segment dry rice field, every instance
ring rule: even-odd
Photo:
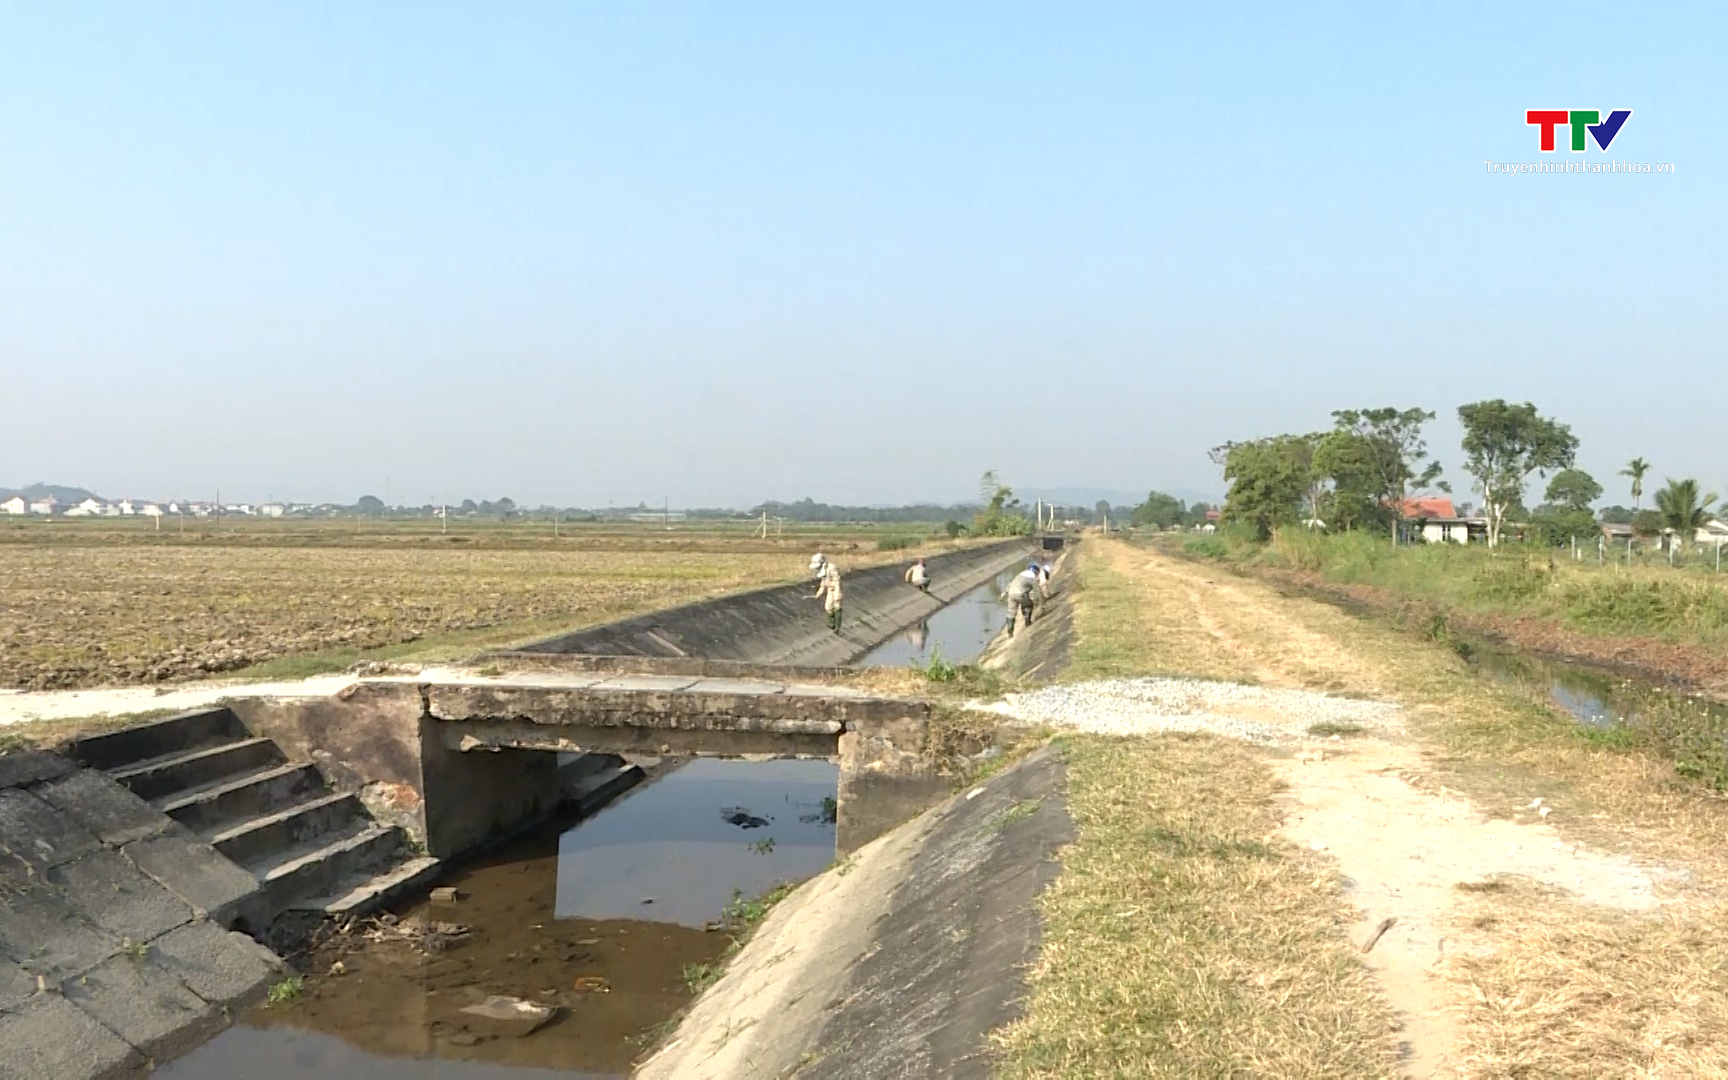
[[[222,542],[153,542],[92,532],[68,539],[41,530],[0,536],[0,688],[48,689],[172,681],[234,672],[288,676],[338,669],[362,658],[512,643],[633,613],[801,576],[814,538],[752,544],[740,537],[570,536],[554,544],[499,533],[459,544],[437,536],[245,533]],[[823,546],[858,565],[896,556],[874,551],[874,541],[829,537]]]

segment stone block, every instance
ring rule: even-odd
[[[43,975],[51,987],[88,970],[120,950],[119,937],[97,929],[78,916],[64,894],[11,855],[0,857],[0,954],[32,975]]]
[[[44,801],[64,812],[85,829],[107,844],[117,846],[158,834],[169,828],[172,822],[167,816],[114,780],[96,770],[82,770],[70,776],[42,786],[35,793]]]
[[[10,1009],[29,998],[37,992],[38,986],[37,978],[9,960],[0,957],[0,1012]]]
[[[146,952],[142,957],[126,953],[113,958],[80,977],[66,982],[62,990],[68,1000],[151,1058],[161,1060],[184,1054],[220,1029],[225,1022],[219,1007],[206,1002],[163,968],[153,963]]]
[[[593,686],[592,689],[599,691],[662,692],[672,692],[687,689],[697,682],[699,678],[678,676],[634,675],[622,675],[607,679]]]
[[[176,826],[159,836],[125,845],[123,852],[137,867],[215,921],[227,925],[258,893],[258,883],[252,874],[227,859],[182,827]]]
[[[149,960],[175,977],[207,1002],[236,1011],[262,998],[281,971],[281,963],[274,955],[244,935],[223,930],[207,921],[198,921],[172,931],[151,943]]]
[[[23,789],[0,790],[0,845],[41,871],[96,849],[99,845],[96,838],[70,818]]]
[[[145,942],[194,919],[193,908],[118,854],[103,849],[48,871],[48,881],[60,889],[70,905],[82,916],[99,927],[137,943]]]
[[[77,766],[69,759],[47,751],[25,750],[0,755],[0,789],[19,787],[61,777],[73,772]]]
[[[140,1073],[146,1065],[142,1054],[59,994],[41,994],[16,1010],[0,1014],[0,1080],[116,1080]]]
[[[716,678],[705,678],[687,687],[688,691],[695,693],[714,693],[740,695],[770,695],[783,693],[786,684],[773,681],[751,679],[718,677]]]

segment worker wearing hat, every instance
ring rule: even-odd
[[[839,570],[819,551],[811,558],[810,569],[817,582],[817,590],[813,598],[822,600],[830,629],[838,633],[841,626],[842,614],[842,593]]]

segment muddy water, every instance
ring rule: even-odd
[[[1600,729],[1636,723],[1658,711],[1669,716],[1678,708],[1695,714],[1701,729],[1728,729],[1728,706],[1715,703],[1652,680],[1635,678],[1586,664],[1569,664],[1520,653],[1483,648],[1471,650],[1468,663],[1488,676],[1536,690],[1582,723]]]
[[[1001,598],[1013,574],[1005,573],[992,582],[963,595],[922,622],[879,646],[858,662],[860,666],[899,666],[927,663],[933,650],[939,648],[943,658],[957,664],[976,660],[1006,624],[1008,608]]]
[[[720,924],[733,897],[758,895],[780,882],[810,877],[833,862],[836,766],[824,761],[747,762],[700,759],[671,770],[583,822],[555,821],[450,874],[442,883],[459,890],[455,902],[418,901],[315,952],[299,1000],[256,1010],[211,1043],[157,1072],[174,1080],[404,1078],[419,1080],[533,1080],[624,1077],[660,1025],[690,1001],[685,968],[718,961],[732,940]],[[462,1011],[495,994],[555,1007],[552,1020],[527,1035]]]

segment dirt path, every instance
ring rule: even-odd
[[[1566,841],[1540,806],[1523,803],[1486,808],[1455,792],[1423,782],[1432,749],[1402,723],[1365,730],[1356,738],[1316,740],[1301,721],[1292,723],[1285,751],[1271,751],[1271,767],[1285,783],[1283,833],[1300,846],[1332,855],[1345,879],[1348,898],[1361,913],[1350,937],[1359,946],[1371,945],[1364,959],[1402,1020],[1406,1070],[1414,1077],[1451,1076],[1470,1071],[1461,997],[1470,992],[1450,960],[1491,955],[1500,941],[1474,913],[1473,900],[1516,881],[1547,891],[1549,903],[1610,912],[1647,912],[1678,899],[1687,873]],[[1164,623],[1182,618],[1203,641],[1212,666],[1268,687],[1302,688],[1384,699],[1392,696],[1372,657],[1363,656],[1337,635],[1317,630],[1314,604],[1174,558],[1111,543],[1104,554],[1113,570],[1130,578]]]

